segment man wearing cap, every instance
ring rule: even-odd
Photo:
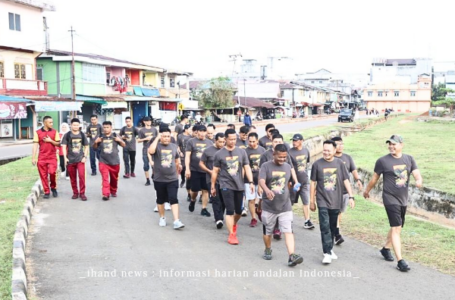
[[[137,138],[138,143],[143,143],[143,149],[142,153],[143,161],[143,169],[145,173],[146,181],[145,185],[148,186],[152,185],[151,184],[150,179],[149,169],[150,171],[150,163],[147,151],[148,149],[148,144],[151,140],[152,138],[157,136],[158,133],[156,128],[152,127],[151,125],[151,121],[152,121],[150,117],[144,117],[143,120],[145,127],[140,130],[139,133],[138,140]]]
[[[304,227],[306,229],[313,229],[314,226],[310,219],[309,202],[309,182],[307,170],[308,164],[310,161],[310,154],[308,149],[303,147],[303,143],[304,139],[301,134],[294,134],[292,139],[293,147],[289,150],[289,154],[293,160],[298,182],[301,184],[301,188],[297,193],[291,188],[290,194],[292,203],[298,203],[299,196],[301,198],[303,205],[303,211],[305,220]]]
[[[259,145],[264,148],[264,149],[269,150],[273,148],[272,143],[272,135],[273,137],[272,130],[276,129],[275,128],[275,125],[270,123],[265,126],[266,135],[259,139]]]
[[[206,173],[201,168],[199,164],[204,150],[213,145],[213,144],[210,140],[206,139],[206,134],[207,128],[203,125],[197,126],[197,137],[187,141],[185,152],[185,162],[186,170],[185,175],[187,180],[191,180],[191,200],[188,211],[193,212],[195,207],[196,198],[199,192],[202,191],[202,206],[201,215],[208,217],[212,215],[207,211],[208,197],[208,188],[206,180]]]
[[[397,269],[403,272],[410,271],[409,267],[402,257],[401,252],[401,238],[400,238],[402,227],[404,226],[407,204],[409,196],[408,192],[410,176],[412,174],[415,180],[415,186],[421,189],[423,180],[419,170],[413,157],[409,155],[402,153],[403,145],[403,138],[398,135],[392,135],[386,142],[388,145],[389,154],[379,158],[376,162],[373,176],[363,194],[366,199],[370,197],[369,192],[373,189],[382,174],[383,176],[383,194],[382,194],[384,206],[389,220],[390,227],[385,246],[379,251],[386,261],[393,261],[394,259],[389,248],[393,247],[398,262]]]

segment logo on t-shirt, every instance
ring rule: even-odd
[[[107,139],[103,139],[103,151],[104,153],[109,154],[113,153],[113,140]]]
[[[127,132],[125,132],[126,137],[126,141],[129,142],[131,142],[133,134],[133,132],[129,131]]]
[[[82,144],[81,139],[72,139],[71,142],[71,149],[72,153],[78,154],[80,153],[82,148],[81,149]]]
[[[268,150],[273,149],[273,145],[272,142],[266,142],[265,144],[266,148],[265,146],[266,150]]]
[[[91,138],[94,139],[95,139],[98,133],[97,131],[97,127],[93,128],[90,128]]]
[[[337,168],[325,168],[323,169],[324,179],[324,189],[327,191],[336,191],[337,189]]]
[[[197,158],[201,158],[202,154],[205,150],[207,147],[207,145],[202,143],[196,143],[196,156]]]
[[[226,157],[226,160],[228,172],[231,176],[236,176],[238,172],[239,168],[239,163],[238,156],[234,156],[230,157]]]
[[[296,158],[298,169],[297,167],[297,172],[305,172],[305,168],[307,159],[306,155],[299,155],[301,156],[297,156]]]
[[[172,164],[172,150],[161,150],[161,164],[163,168],[171,168]]]
[[[396,187],[399,188],[403,188],[407,187],[408,179],[408,175],[407,166],[405,165],[394,165],[393,168],[394,170]]]
[[[250,159],[252,172],[259,172],[259,166],[261,154],[251,154],[249,158]]]
[[[270,182],[270,186],[272,191],[276,194],[280,194],[280,195],[285,193],[285,186],[286,180],[285,175],[286,177],[286,172],[278,171],[272,171],[272,178]]]

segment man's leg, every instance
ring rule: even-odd
[[[77,172],[78,168],[77,167],[77,163],[67,164],[67,169],[69,173],[70,181],[74,196],[79,195],[79,193],[77,181]]]
[[[125,173],[127,179],[129,177],[130,169],[129,154],[130,156],[128,149],[123,148],[123,158],[125,169]]]
[[[301,186],[300,198],[302,199],[303,205],[303,210],[305,221],[311,220],[310,219],[309,198],[309,184],[305,184]]]
[[[171,206],[172,213],[175,221],[179,220],[179,214],[178,195],[178,188],[179,188],[178,184],[178,180],[174,181],[167,184],[167,189],[168,199]]]
[[[106,164],[99,162],[99,169],[102,179],[102,195],[105,197],[109,198],[110,196],[110,191],[109,172],[109,168]]]
[[[323,251],[324,254],[331,254],[331,251],[333,247],[332,236],[331,232],[330,231],[330,221],[328,209],[323,207],[319,207],[318,209],[320,228],[321,235],[321,239]]]
[[[130,168],[131,173],[135,174],[135,165],[136,155],[136,151],[129,151],[130,160],[131,164],[131,170]]]
[[[114,166],[109,166],[110,184],[110,192],[112,195],[116,195],[117,194],[118,186],[118,177],[120,169],[120,165],[112,165]]]
[[[234,192],[233,190],[225,189],[221,189],[221,193],[225,204],[226,206],[226,214],[225,218],[226,222],[226,227],[230,235],[234,233],[234,225],[236,222],[234,215],[235,213],[234,196]],[[240,218],[237,218],[237,222],[238,220]]]
[[[154,181],[154,186],[156,193],[156,201],[160,218],[165,218],[165,211],[164,204],[167,198],[167,189],[166,184],[167,183]]]
[[[212,200],[212,210],[213,208],[215,222],[224,220],[224,210],[222,209],[222,205],[220,197],[221,197],[220,191],[219,188],[219,184],[216,184],[215,189],[216,187],[216,196],[214,196],[214,197],[210,195],[210,199]]]
[[[237,226],[237,224],[241,216],[243,208],[243,191],[233,191],[234,193],[234,212],[235,210],[234,219],[234,225]]]
[[[57,167],[58,169],[57,163],[57,159],[54,160],[49,162],[48,165],[48,170],[50,181],[50,186],[51,190],[56,190],[57,188]]]
[[[142,154],[143,162],[143,169],[145,174],[146,180],[146,185],[150,185],[150,174],[149,176],[150,163],[148,157],[146,153],[144,153]]]
[[[290,255],[295,253],[295,244],[293,231],[292,227],[293,219],[293,213],[292,211],[288,211],[280,214],[278,219],[279,221],[280,227],[285,236],[285,242],[288,252],[289,256]]]
[[[384,248],[389,249],[393,248],[398,262],[402,259],[401,244],[401,232],[404,225],[405,220],[406,208],[398,205],[389,205],[385,206],[389,221],[390,227],[391,227],[388,234],[386,244]]]
[[[331,239],[332,247],[333,249],[333,245],[338,224],[338,217],[340,214],[340,210],[336,209],[329,209],[328,211],[329,215],[329,219],[330,227]]]
[[[44,194],[46,195],[50,194],[50,191],[48,178],[47,167],[47,163],[43,162],[40,162],[38,159],[37,166],[38,170],[41,181],[43,186]]]
[[[202,190],[202,209],[206,209],[208,204],[208,190]]]
[[[85,169],[85,163],[79,162],[77,165],[77,169],[79,181],[79,190],[81,195],[85,195],[86,186],[85,181],[85,175],[86,177]]]
[[[97,151],[92,147],[90,147],[90,162],[92,174],[96,174],[96,161]]]

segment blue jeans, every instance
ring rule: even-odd
[[[96,165],[96,159],[98,159],[99,161],[100,155],[100,151],[99,147],[96,151],[93,147],[90,147],[90,161],[92,173],[96,173],[97,170]]]
[[[321,237],[323,252],[325,254],[331,254],[332,249],[335,235],[337,231],[337,225],[338,217],[340,210],[338,209],[329,209],[322,207],[318,207],[319,220],[320,226]]]

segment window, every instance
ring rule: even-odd
[[[14,64],[14,68],[15,78],[18,79],[26,79],[26,66],[23,64],[16,64],[18,63]]]
[[[4,78],[4,63],[0,61],[0,78]]]
[[[38,66],[37,64],[37,72],[36,79],[42,81],[43,79],[43,65],[39,64]]]
[[[411,97],[415,97],[416,96],[416,92],[415,91],[411,91],[410,94]]]
[[[319,84],[322,84],[322,81],[319,81]]]
[[[108,84],[110,84],[110,79],[111,77],[110,72],[106,72],[106,84],[110,85]]]
[[[284,96],[284,91],[281,91],[281,98],[285,97]]]
[[[86,63],[82,63],[82,78],[84,82],[92,83],[105,84],[106,80],[106,76],[105,67],[100,65],[90,64]]]
[[[165,86],[165,77],[163,76],[161,76],[161,87],[164,88]]]
[[[159,102],[159,109],[163,111],[177,111],[177,103],[175,102]]]
[[[9,13],[9,29],[12,30],[21,31],[21,20],[20,15],[12,13]]]
[[[378,91],[378,97],[382,97],[383,96],[383,92],[382,91]]]
[[[171,88],[175,87],[175,78],[170,78],[170,87],[173,87]]]
[[[314,84],[314,81],[311,81],[312,84]]]
[[[368,97],[372,97],[373,96],[373,92],[372,91],[368,91]]]
[[[399,91],[394,91],[394,95],[395,97],[399,97]]]

